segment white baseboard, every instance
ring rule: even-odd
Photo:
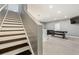
[[[79,38],[78,36],[66,36],[68,37],[75,38]]]

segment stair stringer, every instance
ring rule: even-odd
[[[24,27],[23,22],[22,23],[23,27],[25,34],[25,35],[27,39],[27,41],[31,50],[32,54],[33,56],[34,54],[31,44],[29,40],[29,38],[27,34],[27,32]],[[19,16],[19,18],[22,22],[21,16],[20,18],[20,14],[18,14]]]

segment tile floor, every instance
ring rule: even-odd
[[[78,55],[79,53],[79,38],[68,38],[64,39],[57,37],[48,36],[48,39],[44,41],[43,42],[43,54],[46,55]]]

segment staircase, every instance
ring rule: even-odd
[[[4,18],[2,25],[1,23],[0,36],[0,55],[32,55],[33,53],[30,43],[27,36],[26,35],[23,25],[22,21],[19,16],[18,13],[12,12],[13,11],[8,11],[8,13],[5,19]]]

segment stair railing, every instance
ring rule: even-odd
[[[7,9],[4,17],[2,21],[0,27],[0,31],[2,28],[2,26],[4,21],[6,17],[8,12],[8,5],[6,4],[7,5],[3,5],[3,6],[0,10],[0,12],[5,8]],[[6,7],[7,7],[7,8],[6,8]]]

